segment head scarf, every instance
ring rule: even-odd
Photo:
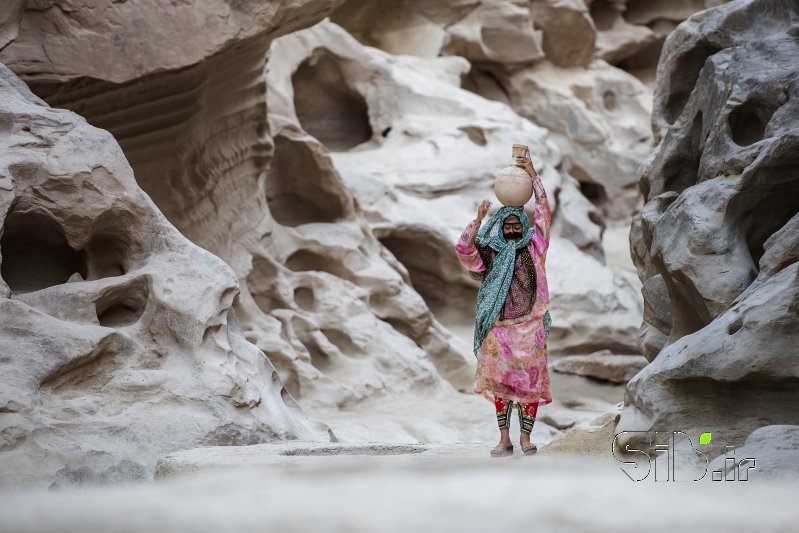
[[[475,357],[477,356],[481,345],[499,314],[507,296],[514,273],[516,254],[516,250],[526,247],[532,238],[534,231],[530,226],[529,220],[522,207],[514,206],[504,206],[491,216],[478,232],[477,238],[479,246],[488,246],[497,252],[485,277],[478,291],[473,345]],[[502,227],[505,219],[512,215],[517,215],[522,225],[522,238],[517,240],[505,240]]]

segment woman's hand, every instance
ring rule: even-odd
[[[477,212],[476,221],[478,225],[480,224],[487,214],[489,209],[491,205],[490,201],[486,199],[482,201],[478,208]]]
[[[521,156],[516,156],[516,165],[522,168],[527,171],[531,178],[535,178],[538,174],[533,165],[529,152],[525,152],[525,154]]]

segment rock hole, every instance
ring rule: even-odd
[[[743,322],[742,318],[738,316],[738,318],[728,325],[727,332],[730,336],[734,334],[742,328]]]
[[[14,121],[12,115],[8,113],[2,112],[0,115],[0,136],[6,135],[12,132],[13,128]]]
[[[693,333],[705,327],[711,320],[705,301],[691,280],[683,272],[675,271],[663,277],[668,289],[669,298],[672,303],[672,327],[666,345],[672,344],[676,340]],[[668,273],[661,258],[653,257],[653,262],[660,273]]]
[[[414,330],[414,328],[405,320],[395,317],[377,317],[381,320],[387,323],[398,332],[404,336],[414,341],[419,346],[418,342],[415,341],[419,336]]]
[[[699,40],[693,49],[681,55],[676,61],[672,70],[670,95],[665,106],[665,117],[670,124],[674,123],[684,108],[696,84],[702,69],[709,58],[721,49],[704,40]]]
[[[92,225],[88,242],[86,246],[87,260],[88,280],[94,280],[124,275],[128,271],[133,254],[130,235],[131,228],[137,227],[139,220],[136,213],[123,209],[106,210],[96,218]],[[96,168],[93,172],[99,180],[111,179],[106,170]]]
[[[222,330],[224,326],[217,324],[219,325],[212,325],[207,327],[203,333],[202,342],[203,347],[207,342],[212,342],[215,338]]]
[[[277,291],[271,290],[270,291],[258,292],[251,291],[254,300],[259,309],[264,313],[269,314],[273,311],[279,309],[287,309],[291,307],[288,304]]]
[[[311,360],[311,363],[314,367],[323,372],[328,370],[331,365],[331,361],[329,355],[323,350],[319,346],[315,341],[312,341],[307,344],[304,344],[309,352]]]
[[[274,366],[277,372],[279,378],[283,384],[281,391],[281,397],[285,398],[284,394],[289,394],[296,399],[299,399],[301,394],[301,383],[295,365],[296,363],[291,356],[279,351],[272,351],[267,354],[268,359]],[[285,333],[282,333],[283,338],[286,339]]]
[[[668,12],[671,3],[677,4],[669,0],[664,1],[660,0],[628,0],[623,16],[629,24],[646,25],[664,16],[664,12]],[[675,5],[674,10],[680,10]]]
[[[296,226],[308,223],[332,223],[346,217],[348,210],[348,195],[342,182],[329,161],[320,161],[321,154],[315,152],[309,143],[294,140],[279,134],[275,139],[275,153],[266,183],[266,199],[271,212],[277,222],[286,226]]]
[[[752,280],[756,275],[756,271],[764,253],[764,244],[766,240],[783,227],[799,212],[799,182],[796,178],[796,170],[799,166],[799,152],[795,147],[795,138],[787,135],[775,140],[780,146],[773,149],[774,153],[780,153],[781,157],[766,158],[757,165],[756,170],[748,170],[744,175],[745,188],[731,198],[724,215],[736,223],[741,234],[745,236],[746,244],[753,262]],[[768,176],[768,187],[763,187],[755,176]]]
[[[446,325],[454,326],[468,324],[473,318],[473,309],[477,289],[470,279],[466,279],[463,268],[458,261],[451,244],[443,239],[440,235],[422,229],[409,228],[397,230],[378,239],[407,270],[413,287],[424,300],[437,319]],[[395,328],[404,333],[402,327]],[[384,314],[378,310],[378,317]]]
[[[0,246],[2,261],[0,272],[3,279],[12,291],[18,293],[31,292],[66,283],[75,272],[79,273],[86,280],[87,270],[85,253],[71,248],[61,227],[55,220],[46,214],[34,212],[23,212],[12,210],[5,221]]]
[[[295,399],[300,399],[300,388],[299,381],[295,372],[291,371],[288,375],[288,379],[283,379],[284,386],[281,389],[281,398],[287,402],[286,393]]]
[[[88,279],[92,280],[124,275],[126,272],[126,265],[130,252],[129,246],[126,240],[119,235],[104,233],[100,233],[92,236],[87,246],[88,258],[87,264],[88,268]]]
[[[378,239],[407,269],[414,289],[420,294],[431,309],[444,309],[448,304],[447,300],[441,289],[447,282],[440,267],[442,258],[441,249],[422,239],[416,240],[408,236],[396,234]]]
[[[137,279],[133,283],[116,287],[112,287],[104,291],[95,302],[95,306],[98,320],[101,326],[113,328],[126,326],[136,323],[144,312],[147,303],[149,291],[145,279]]]
[[[603,185],[589,181],[578,181],[581,193],[585,197],[594,205],[600,206],[606,203],[607,199],[607,193]]]
[[[461,75],[461,87],[466,90],[479,95],[490,100],[506,103],[510,103],[511,99],[508,90],[506,89],[499,76],[495,74],[486,68],[479,68],[473,64],[468,72]]]
[[[733,109],[728,118],[732,138],[735,143],[740,146],[748,146],[762,140],[764,137],[766,127],[772,116],[775,110],[767,106],[755,101],[748,101]]]
[[[266,120],[261,120],[257,122],[256,129],[256,134],[258,138],[264,138],[268,132],[268,124]]]
[[[655,68],[659,60],[665,37],[654,40],[650,43],[644,46],[633,54],[626,57],[621,61],[616,65],[623,70],[634,71],[641,69]],[[654,79],[654,70],[652,73],[652,79]]]
[[[674,191],[680,193],[698,182],[698,175],[701,158],[701,150],[700,143],[703,125],[703,116],[701,110],[694,116],[689,129],[680,141],[680,149],[674,151],[675,155],[665,163],[662,170],[663,176],[664,191]]]
[[[98,312],[98,320],[100,324],[105,327],[120,327],[136,323],[137,322],[142,310],[121,303],[113,305],[102,312]]]
[[[611,29],[616,21],[621,17],[621,13],[610,3],[603,0],[594,0],[590,6],[590,13],[597,31],[607,31]]]
[[[304,130],[324,144],[330,151],[345,151],[371,139],[373,134],[369,120],[368,107],[362,95],[349,87],[349,79],[342,70],[341,65],[342,60],[325,49],[319,48],[300,65],[292,77],[292,85],[295,91],[294,98],[295,109],[299,120]]]
[[[279,269],[276,263],[271,259],[260,256],[253,256],[251,270],[247,277],[247,285],[254,301],[261,311],[268,314],[277,309],[287,309],[291,307],[282,293],[278,281],[279,273]]]
[[[307,271],[314,271],[325,272],[340,278],[350,280],[353,278],[352,274],[336,259],[324,256],[316,252],[309,250],[301,249],[290,255],[286,262],[286,266],[290,269],[296,272]]]
[[[294,300],[298,307],[306,311],[314,311],[316,307],[316,301],[313,289],[306,287],[297,287],[294,291]]]
[[[571,162],[568,169],[568,173],[576,179],[580,188],[581,194],[593,204],[599,207],[607,203],[608,194],[605,188],[602,184],[595,182],[591,175],[580,166]],[[531,222],[534,218],[534,213],[529,213]],[[604,223],[599,225],[604,227]]]
[[[321,372],[327,372],[332,366],[332,361],[330,356],[320,344],[317,335],[320,335],[313,325],[303,322],[305,321],[293,320],[293,328],[297,337],[309,353],[312,366]]]
[[[603,97],[603,105],[607,111],[614,111],[617,107],[617,96],[613,91],[609,90],[604,92]]]
[[[352,339],[350,335],[345,331],[334,328],[323,328],[321,331],[330,342],[337,347],[342,354],[350,357],[363,356],[364,352]]]
[[[463,126],[458,129],[462,131],[468,136],[470,141],[476,145],[481,146],[485,146],[487,143],[483,129],[479,127],[473,126]]]

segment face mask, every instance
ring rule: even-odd
[[[518,240],[522,238],[522,232],[512,232],[504,234],[505,239],[508,240]]]

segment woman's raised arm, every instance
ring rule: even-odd
[[[486,268],[475,245],[475,239],[480,226],[481,222],[486,215],[490,206],[489,200],[485,200],[479,205],[476,219],[471,220],[456,243],[455,248],[459,261],[469,270],[473,272],[483,272]]]
[[[551,210],[543,184],[539,175],[533,166],[529,151],[525,155],[516,157],[516,164],[527,171],[531,178],[533,187],[533,191],[536,199],[534,210],[534,218],[533,222],[536,230],[531,241],[531,246],[535,248],[538,254],[542,254],[546,252],[548,248],[550,237]]]

